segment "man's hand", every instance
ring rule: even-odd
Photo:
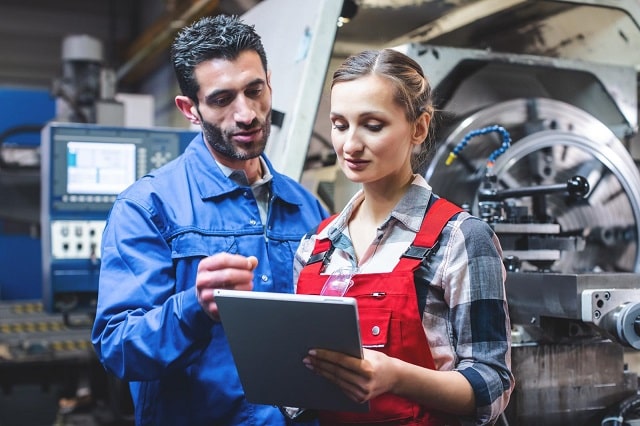
[[[253,287],[253,271],[256,267],[258,263],[258,259],[254,256],[245,257],[241,255],[225,253],[220,253],[201,259],[198,267],[195,287],[198,300],[204,311],[212,318],[219,321],[219,314],[217,305],[214,296],[214,289],[221,288],[251,291]]]

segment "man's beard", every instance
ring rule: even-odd
[[[221,155],[236,160],[246,160],[258,157],[263,153],[270,133],[270,127],[271,113],[269,113],[264,123],[259,123],[257,119],[245,128],[236,128],[229,131],[224,131],[219,127],[211,123],[201,119],[201,126],[206,141],[212,149]],[[231,137],[235,132],[244,130],[255,129],[259,127],[263,132],[263,138],[248,144],[242,144],[243,150],[233,144]]]

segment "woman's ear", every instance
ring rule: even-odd
[[[414,144],[418,145],[424,142],[428,135],[431,116],[428,112],[423,112],[417,119],[414,123],[414,132],[412,140]]]
[[[177,107],[180,111],[191,123],[196,125],[200,124],[199,113],[198,115],[197,109],[192,100],[186,96],[182,95],[175,96],[175,103]]]

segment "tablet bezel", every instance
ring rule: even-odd
[[[369,410],[369,403],[361,404],[349,399],[339,387],[305,367],[302,361],[309,349],[316,348],[330,349],[363,358],[356,299],[349,297],[291,294],[216,289],[214,295],[231,352],[234,358],[247,400],[253,403],[326,410],[365,412]]]

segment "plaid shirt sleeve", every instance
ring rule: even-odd
[[[499,241],[490,226],[483,221],[463,212],[449,222],[441,235],[440,246],[430,264],[416,274],[418,281],[429,287],[423,320],[436,366],[439,370],[457,370],[469,381],[474,391],[477,409],[476,419],[460,419],[465,424],[485,425],[494,423],[506,407],[515,383],[510,367],[511,330],[504,284],[506,276]]]

